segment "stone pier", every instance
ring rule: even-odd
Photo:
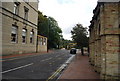
[[[99,0],[97,5],[95,9],[93,11],[94,15],[91,21],[91,25],[89,26],[90,36],[89,44],[90,50],[90,64],[94,66],[94,70],[99,73],[100,73],[101,77],[101,79],[119,79],[120,75],[120,59],[119,61],[120,55],[120,1],[118,0],[114,0],[113,2],[108,0]],[[107,2],[108,1],[110,2]]]

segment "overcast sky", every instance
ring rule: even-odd
[[[75,25],[75,24],[79,23],[83,25],[84,27],[88,27],[90,24],[90,20],[92,19],[93,13],[93,8],[94,10],[97,4],[97,0],[39,0],[39,10],[45,15],[53,17],[58,23],[59,27],[62,29],[63,33],[63,37],[66,39],[71,40],[71,34],[70,32]]]

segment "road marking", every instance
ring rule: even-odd
[[[46,81],[50,81],[50,80],[55,78],[59,73],[67,67],[67,66],[72,60],[75,56],[76,55],[72,55],[64,64],[53,73],[54,74],[50,76]],[[59,77],[58,76],[58,78],[59,78]]]
[[[22,58],[11,58],[13,59],[1,60],[3,62],[4,61],[8,61],[13,60],[20,59]],[[23,58],[25,58],[24,56]]]
[[[53,58],[49,58],[47,59],[40,61],[43,62],[51,59]]]
[[[53,75],[49,77],[46,81],[48,81],[55,78],[66,66],[66,64],[63,64],[60,68],[55,71]]]
[[[31,66],[29,65],[33,65],[33,63],[32,63],[22,66],[15,68],[5,71],[1,72],[1,73],[5,73],[9,72],[20,69],[26,67]]]
[[[75,56],[76,55],[72,55],[66,62],[66,64],[70,63]]]
[[[58,57],[62,55],[57,55],[59,56],[55,56]]]

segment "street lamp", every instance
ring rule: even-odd
[[[48,38],[47,43],[47,53],[48,51],[49,47],[48,49],[49,45],[49,40],[50,28],[49,23],[50,25],[49,21],[49,17],[45,15],[44,16],[46,19],[47,17],[47,24],[48,26],[47,25],[48,29],[47,40]]]

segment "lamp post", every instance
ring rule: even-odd
[[[49,21],[49,17],[45,15],[43,16],[47,18],[47,21],[48,30],[47,39],[47,51],[48,53],[49,45],[49,38],[50,30]]]

